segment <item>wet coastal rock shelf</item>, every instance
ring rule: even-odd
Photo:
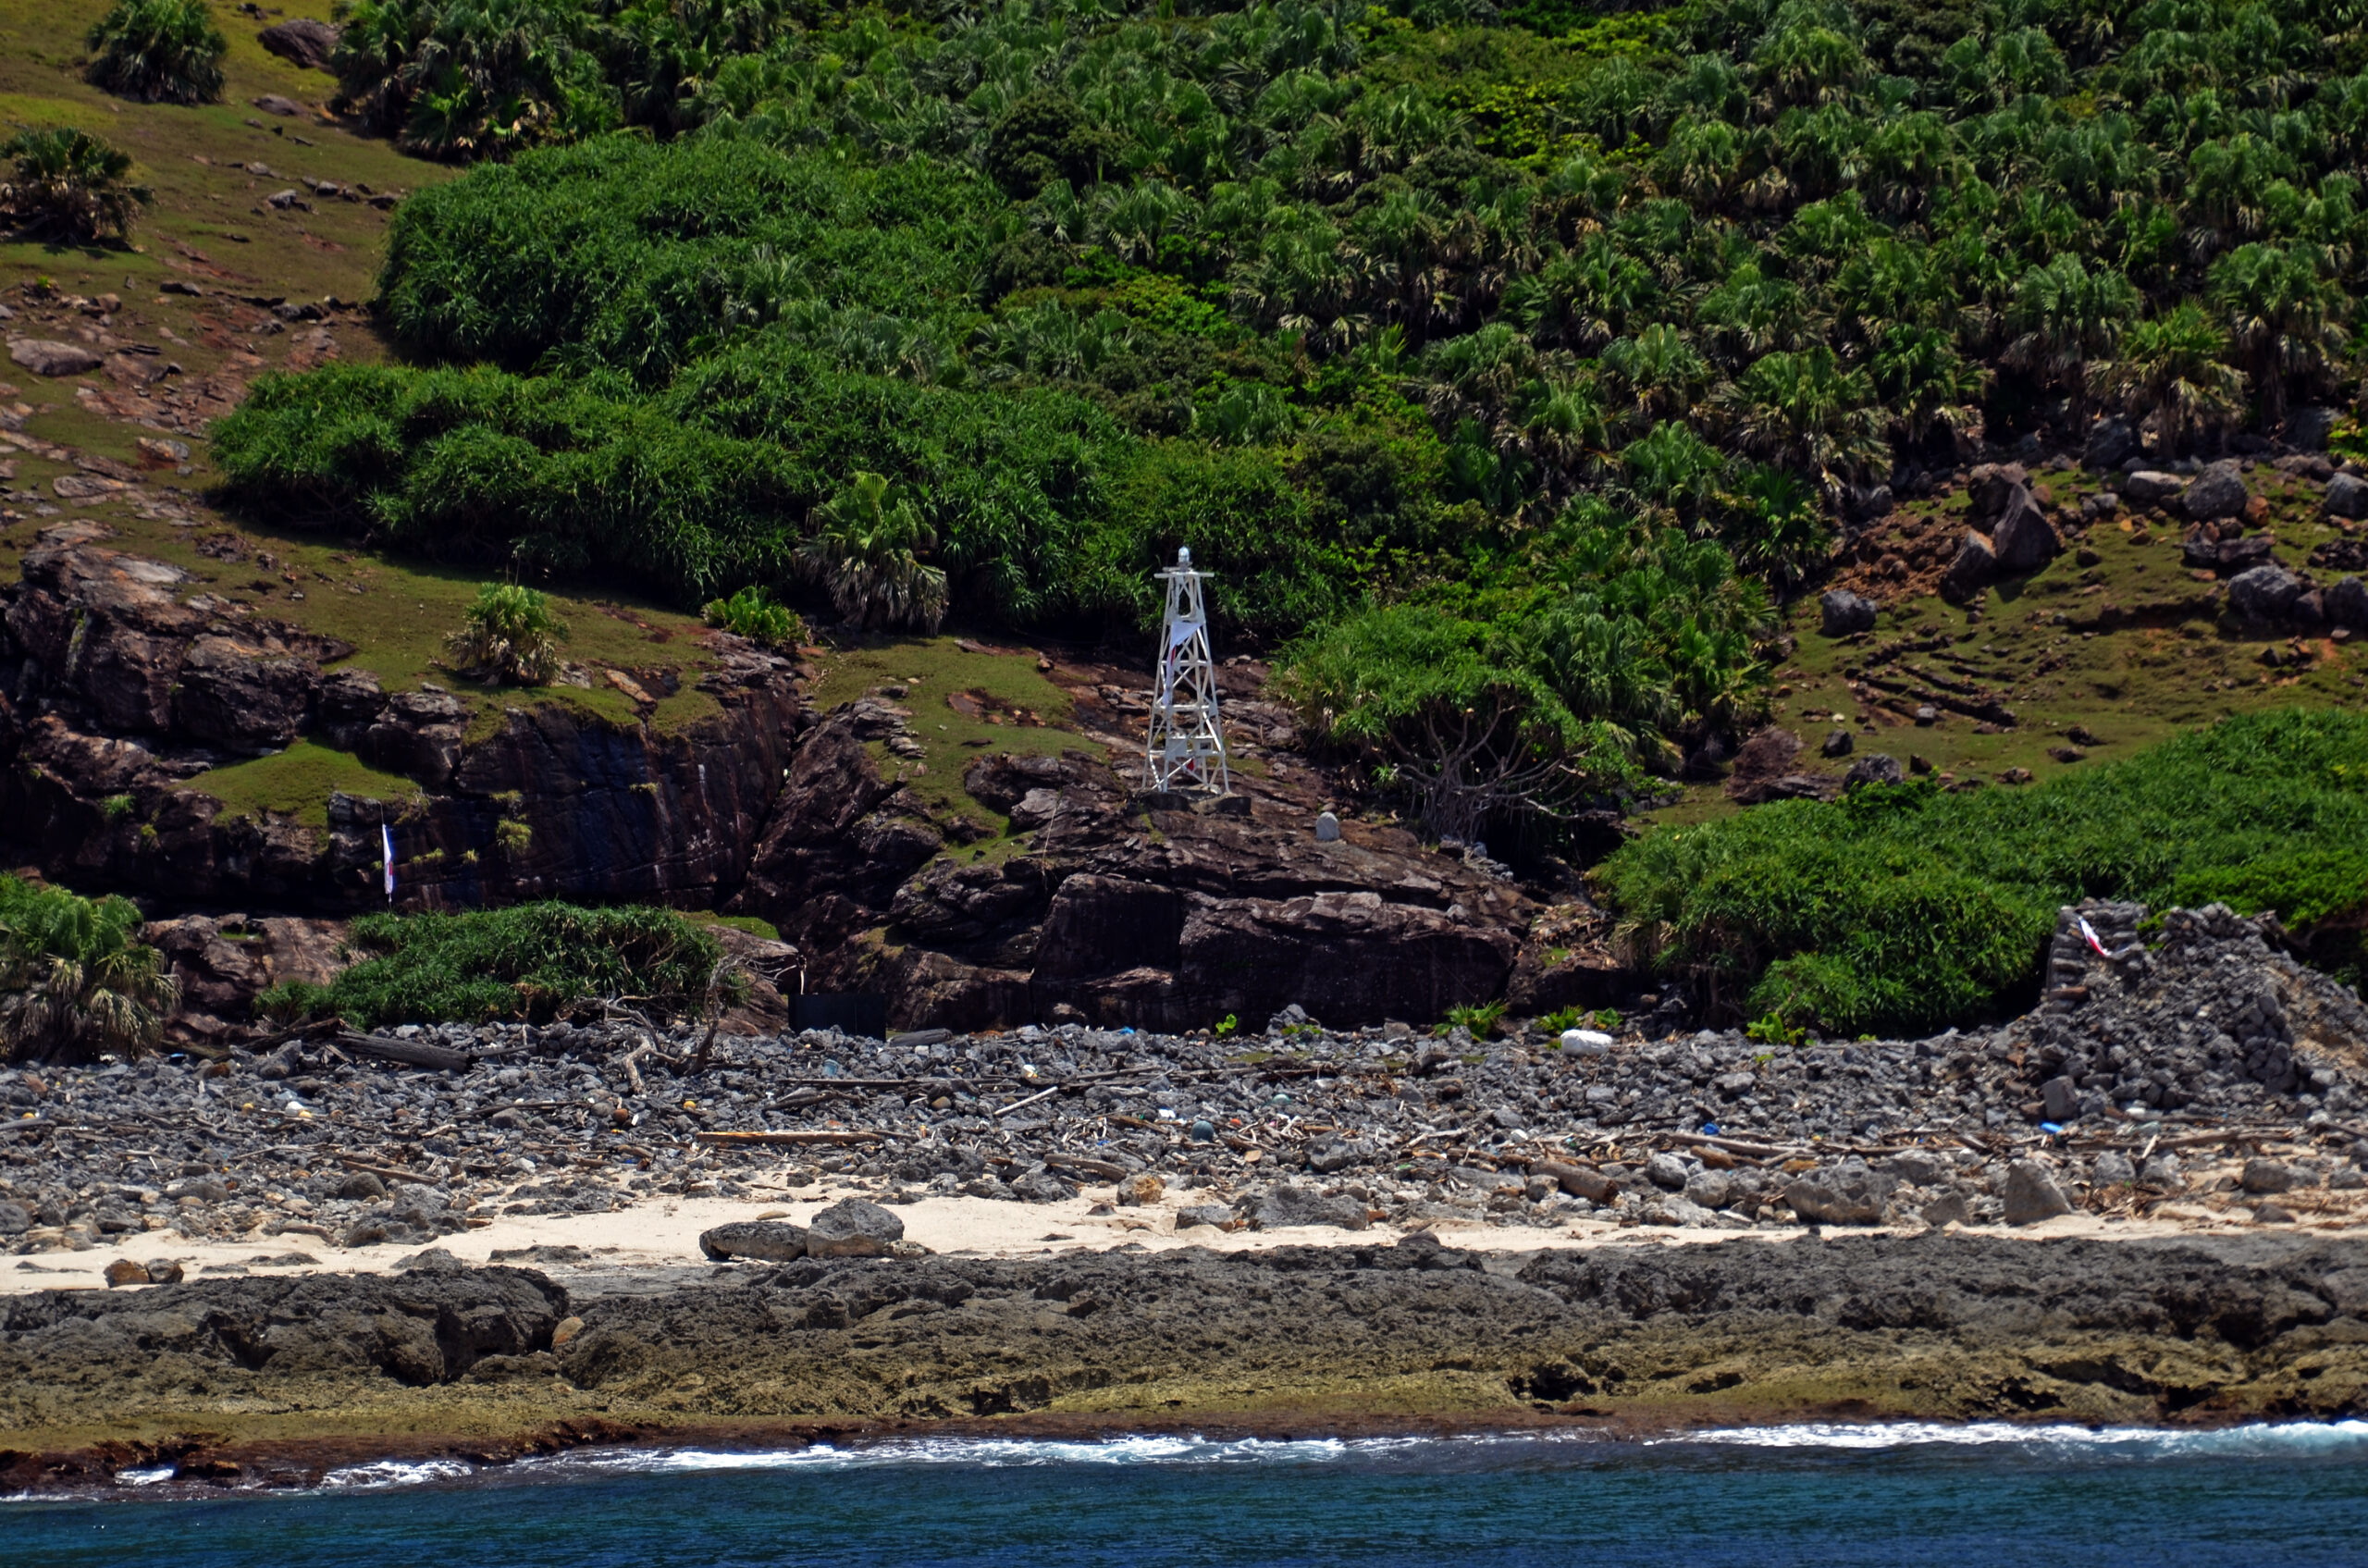
[[[1942,1234],[1496,1254],[1462,1252],[1423,1231],[1393,1241],[1224,1254],[1199,1249],[1013,1259],[851,1259],[728,1267],[660,1290],[586,1273],[564,1286],[535,1270],[431,1263],[397,1275],[198,1281],[133,1292],[42,1292],[0,1305],[0,1409],[18,1483],[59,1485],[108,1468],[163,1463],[212,1480],[303,1480],[302,1439],[344,1437],[338,1451],[500,1452],[500,1443],[575,1427],[628,1438],[694,1426],[712,1440],[762,1442],[769,1431],[1036,1416],[1070,1434],[1188,1421],[1339,1429],[1405,1416],[1479,1422],[1610,1418],[1648,1425],[1817,1414],[2191,1423],[2359,1414],[2368,1394],[2368,1243],[2279,1234],[2132,1242],[2012,1241]]]
[[[2133,905],[2067,910],[2041,1006],[1995,1029],[1922,1040],[1770,1046],[1728,1031],[1646,1039],[1427,1036],[1399,1024],[1335,1031],[1288,1009],[1256,1040],[1064,1027],[968,1037],[936,1030],[874,1041],[829,1032],[723,1038],[702,1073],[697,1034],[623,1023],[327,1033],[215,1061],[161,1059],[0,1071],[0,1240],[20,1253],[92,1249],[128,1233],[169,1230],[191,1240],[281,1237],[315,1249],[423,1243],[506,1216],[598,1212],[658,1195],[810,1188],[820,1177],[892,1205],[929,1193],[1031,1203],[1084,1196],[1186,1229],[1472,1222],[1556,1229],[1582,1222],[1771,1230],[1806,1224],[2020,1224],[2070,1212],[2277,1224],[2347,1219],[2368,1200],[2361,1113],[2368,1016],[2351,992],[2274,948],[2263,927],[2216,907],[2166,913],[2158,936],[2141,943]]]

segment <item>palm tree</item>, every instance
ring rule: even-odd
[[[130,157],[78,130],[66,129],[22,131],[0,146],[0,157],[14,161],[10,178],[0,185],[0,207],[31,234],[69,241],[90,241],[110,231],[127,235],[136,209],[154,201],[149,189],[126,182],[131,168]]]
[[[2005,351],[2005,363],[2036,375],[2045,385],[2067,387],[2072,427],[2076,435],[2085,430],[2085,393],[2089,364],[2110,355],[2127,322],[2137,314],[2140,302],[2135,289],[2117,272],[2108,269],[2090,274],[2075,254],[2060,254],[2044,265],[2032,267],[2017,285],[2008,314],[2010,328],[2017,333]]]
[[[516,585],[485,584],[465,615],[463,628],[447,637],[448,655],[458,670],[479,673],[487,685],[503,682],[524,685],[543,685],[559,673],[561,661],[558,645],[569,636],[568,626],[552,612],[547,594]]]
[[[916,625],[933,632],[943,621],[949,600],[944,571],[923,563],[919,554],[934,548],[937,540],[909,497],[892,498],[889,480],[877,474],[859,471],[838,495],[811,514],[816,530],[796,552],[802,569],[825,587],[842,616],[864,628]]]
[[[2124,335],[2118,357],[2091,368],[2090,392],[2115,401],[2135,420],[2156,416],[2164,456],[2179,456],[2189,428],[2226,422],[2240,410],[2246,377],[2223,361],[2228,346],[2226,337],[2194,302],[2183,302],[2159,317],[2132,325]]]
[[[2251,242],[2230,253],[2213,266],[2209,278],[2211,299],[2226,325],[2233,346],[2251,360],[2252,384],[2260,398],[2264,425],[2274,428],[2283,421],[2288,377],[2314,375],[2341,352],[2348,335],[2337,318],[2347,302],[2333,284],[2322,277],[2311,247],[2299,245],[2287,248]]]
[[[220,63],[228,43],[201,0],[118,0],[91,30],[84,40],[92,55],[85,78],[98,88],[140,101],[191,105],[219,101],[225,80]]]
[[[154,1045],[160,1037],[164,1017],[179,1000],[179,983],[154,949],[137,943],[143,918],[135,906],[117,896],[91,901],[68,892],[0,876],[0,1057],[42,1057],[111,1050],[139,1052]]]
[[[1864,373],[1843,367],[1830,348],[1819,344],[1800,352],[1775,352],[1758,360],[1718,401],[1734,443],[1745,451],[1808,476],[1832,500],[1845,481],[1885,462],[1881,433],[1883,413]]]

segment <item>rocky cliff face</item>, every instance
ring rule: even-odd
[[[1314,835],[1320,798],[1268,779],[1240,779],[1235,795],[1213,801],[1133,792],[1109,763],[1077,750],[1060,758],[1001,756],[974,760],[963,780],[970,798],[1010,818],[1023,846],[1017,856],[963,847],[964,821],[933,817],[912,790],[885,779],[862,742],[894,720],[881,704],[859,702],[823,720],[802,747],[736,907],[774,921],[810,956],[815,988],[884,991],[894,1027],[977,1029],[1068,1019],[1167,1029],[1207,1025],[1230,1013],[1257,1023],[1294,1002],[1328,1023],[1437,1019],[1447,1007],[1502,994],[1537,904],[1498,870],[1424,848],[1410,832],[1352,821],[1328,843]]]
[[[368,670],[339,666],[354,649],[204,597],[182,598],[183,574],[171,565],[103,548],[102,530],[84,525],[52,530],[24,560],[22,581],[0,593],[0,836],[14,858],[82,888],[132,891],[174,906],[240,905],[327,910],[367,907],[380,901],[380,824],[396,823],[401,884],[413,898],[440,907],[545,896],[706,904],[738,885],[771,807],[805,711],[802,684],[789,662],[719,636],[718,666],[700,681],[722,711],[674,732],[610,722],[552,701],[508,706],[492,723],[441,689],[387,693]],[[302,737],[315,739],[413,784],[398,799],[332,795],[324,826],[273,812],[236,813],[187,782],[212,768],[278,750]]]

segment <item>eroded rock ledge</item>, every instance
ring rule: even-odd
[[[644,1435],[734,1423],[753,1440],[799,1422],[907,1423],[1031,1415],[1114,1431],[1183,1419],[1296,1416],[1351,1426],[1418,1416],[1684,1424],[1852,1412],[1859,1416],[2180,1423],[2354,1415],[2368,1408],[2368,1242],[2285,1236],[2126,1241],[2017,1241],[1942,1234],[1676,1246],[1636,1244],[1482,1258],[1418,1232],[1392,1244],[1006,1260],[942,1257],[730,1266],[673,1288],[621,1275],[562,1286],[526,1269],[424,1267],[404,1275],[209,1281],[105,1295],[55,1291],[11,1301],[0,1319],[0,1413],[21,1478],[34,1451],[73,1451],[104,1438],[150,1445],[181,1432],[184,1463],[208,1463],[202,1451],[395,1432],[506,1438],[571,1422],[624,1423]],[[388,1452],[430,1439],[386,1438]]]

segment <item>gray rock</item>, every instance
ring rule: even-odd
[[[1886,1200],[1897,1183],[1893,1178],[1855,1162],[1805,1173],[1783,1190],[1783,1199],[1802,1220],[1809,1223],[1855,1225],[1881,1223],[1884,1219]]]
[[[366,1171],[351,1173],[338,1187],[337,1195],[343,1199],[366,1201],[383,1198],[387,1191],[384,1181],[378,1177]]]
[[[11,1237],[20,1235],[31,1228],[33,1216],[23,1204],[9,1201],[0,1201],[0,1236]]]
[[[1964,537],[1957,553],[1944,575],[1942,586],[1946,597],[1961,601],[1972,597],[1997,576],[1998,563],[1992,540],[1988,536],[1968,531]]]
[[[2140,1179],[2149,1185],[2167,1189],[2176,1189],[2183,1185],[2184,1180],[2181,1167],[2176,1154],[2159,1154],[2145,1162]]]
[[[2368,480],[2349,473],[2337,473],[2327,484],[2321,509],[2324,515],[2350,519],[2368,517]]]
[[[2176,500],[2186,488],[2186,482],[2177,475],[2156,470],[2140,469],[2126,475],[2120,486],[2120,494],[2134,505],[2164,506]]]
[[[2035,570],[2062,551],[2062,539],[2028,488],[2016,487],[1992,534],[1992,546],[1998,568],[2004,572],[2020,573]]]
[[[1705,1228],[1713,1222],[1713,1212],[1681,1194],[1669,1194],[1646,1202],[1640,1213],[1645,1224],[1688,1228]]]
[[[1644,1167],[1644,1175],[1652,1184],[1669,1191],[1684,1191],[1690,1178],[1690,1172],[1684,1163],[1670,1153],[1653,1154]]]
[[[1881,607],[1876,600],[1842,589],[1828,589],[1820,598],[1821,633],[1828,637],[1839,637],[1874,630]]]
[[[1930,1187],[1949,1176],[1952,1167],[1935,1154],[1926,1150],[1913,1149],[1891,1156],[1881,1161],[1876,1168],[1915,1186]]]
[[[2229,581],[2227,590],[2230,610],[2246,622],[2265,623],[2279,622],[2288,616],[2306,586],[2299,577],[2283,567],[2273,564],[2263,564],[2243,572]]]
[[[2083,451],[2083,465],[2093,472],[2107,472],[2118,469],[2125,461],[2139,453],[2139,438],[2127,421],[2117,418],[2100,421],[2090,431]]]
[[[18,339],[8,341],[9,357],[18,365],[38,375],[54,377],[85,374],[99,369],[104,363],[103,356],[84,345],[50,340]]]
[[[2241,1190],[2249,1193],[2264,1194],[2283,1192],[2292,1189],[2300,1183],[2297,1173],[2287,1165],[2257,1155],[2246,1162],[2239,1179]]]
[[[1178,1210],[1176,1224],[1178,1230],[1200,1226],[1206,1226],[1224,1228],[1232,1225],[1234,1216],[1231,1208],[1222,1204],[1209,1204],[1185,1206]]]
[[[2356,575],[2342,578],[2325,594],[2325,604],[2327,618],[2333,624],[2368,632],[2368,582]]]
[[[1962,1192],[1950,1191],[1926,1205],[1919,1211],[1919,1216],[1935,1228],[1951,1223],[1963,1225],[1970,1222],[1970,1204]]]
[[[2091,1167],[2091,1184],[2097,1186],[2128,1185],[2136,1180],[2137,1171],[2128,1155],[2117,1151],[2106,1151],[2098,1156]]]
[[[2078,1087],[2069,1077],[2058,1076],[2043,1082],[2041,1089],[2043,1117],[2048,1121],[2060,1124],[2076,1118],[2078,1113]]]
[[[1032,1203],[1053,1203],[1064,1201],[1075,1194],[1075,1189],[1062,1179],[1047,1171],[1035,1171],[1022,1176],[1011,1183],[1011,1190],[1021,1201]]]
[[[316,19],[296,18],[273,25],[258,33],[258,41],[264,48],[302,68],[327,69],[339,38],[339,29]]]
[[[1330,810],[1320,812],[1314,823],[1314,836],[1317,842],[1324,843],[1337,842],[1341,836],[1340,825],[1337,815]]]
[[[2238,463],[2234,459],[2211,463],[2187,488],[2181,499],[2181,509],[2191,521],[2208,521],[2241,515],[2250,499]]]
[[[1855,740],[1848,731],[1835,728],[1827,735],[1821,747],[1822,755],[1830,759],[1836,759],[1850,755],[1855,748]]]
[[[807,1253],[817,1258],[888,1256],[890,1245],[904,1239],[904,1225],[902,1219],[882,1205],[849,1197],[816,1214],[807,1230]]]
[[[1294,1183],[1281,1183],[1262,1196],[1252,1215],[1252,1227],[1263,1230],[1295,1226],[1327,1226],[1349,1229],[1363,1229],[1369,1225],[1369,1213],[1363,1202],[1347,1194],[1328,1198],[1314,1187]]]
[[[2045,1167],[2035,1161],[2021,1160],[2009,1165],[2001,1193],[2004,1219],[2010,1227],[2028,1224],[2072,1213],[2070,1203]]]
[[[802,1227],[777,1221],[732,1222],[706,1230],[698,1238],[701,1250],[709,1259],[723,1260],[741,1258],[771,1262],[792,1262],[807,1255],[808,1232]]]
[[[1707,1210],[1716,1210],[1727,1207],[1734,1195],[1732,1180],[1725,1172],[1705,1169],[1693,1174],[1684,1186],[1684,1195],[1686,1200]]]
[[[2302,452],[2324,451],[2337,421],[2336,411],[2323,406],[2303,406],[2289,411],[2285,425],[2285,439],[2288,445]]]
[[[1844,788],[1867,784],[1899,784],[1906,780],[1906,771],[1897,759],[1885,754],[1876,753],[1864,756],[1854,762],[1844,776]]]

